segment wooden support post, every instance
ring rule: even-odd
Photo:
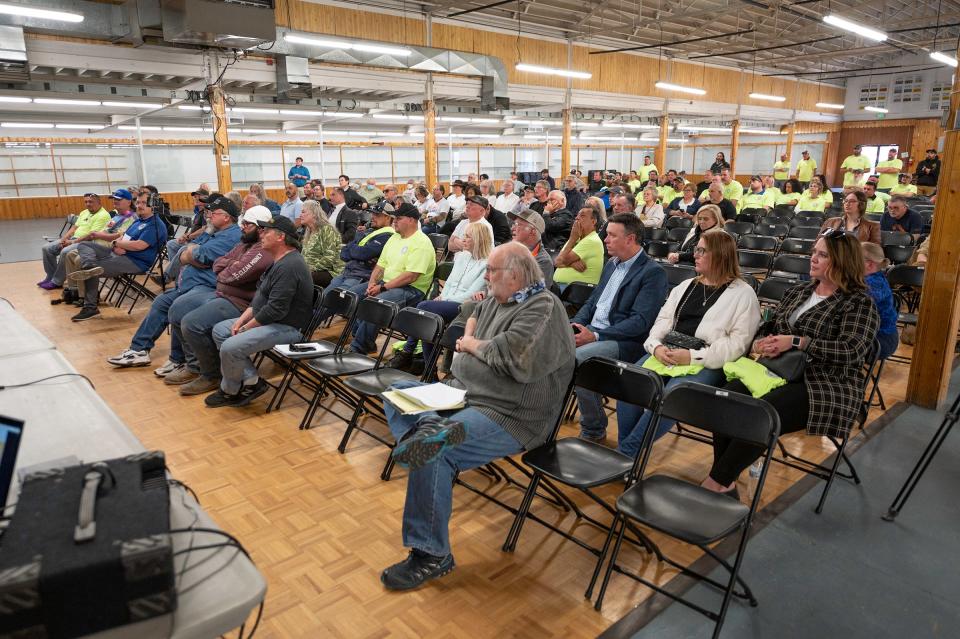
[[[945,399],[950,379],[960,317],[960,218],[955,213],[960,205],[960,123],[957,116],[960,111],[960,81],[955,74],[950,106],[950,114],[938,186],[937,199],[930,239],[930,248],[918,318],[916,342],[913,352],[906,397],[907,401],[935,410]]]
[[[665,112],[661,118],[658,145],[655,154],[654,164],[658,167],[658,170],[661,175],[665,174],[667,170],[667,142],[669,130],[669,119]]]
[[[232,183],[227,118],[225,104],[225,95],[221,85],[215,84],[208,87],[207,97],[211,107],[214,129],[214,151],[218,188],[218,192],[225,193],[232,190]]]
[[[561,149],[561,168],[559,180],[561,180],[570,173],[571,161],[571,133],[572,129],[571,120],[571,109],[565,108],[562,113],[563,119]]]
[[[792,163],[795,131],[795,121],[791,121],[787,128],[787,135],[785,152],[787,156],[787,161]],[[779,157],[778,159],[775,161],[779,161]]]
[[[424,124],[424,160],[425,180],[428,188],[431,188],[438,183],[438,163],[436,141],[436,114],[434,101],[432,100],[425,100],[423,104]]]
[[[819,168],[819,173],[824,175],[830,185],[836,185],[837,181],[839,148],[839,144],[841,132],[839,130],[827,132],[827,142],[824,153],[822,164]]]
[[[732,130],[731,149],[731,157],[729,158],[730,170],[732,177],[736,180],[736,164],[739,147],[739,140],[740,120],[736,118],[733,122]]]

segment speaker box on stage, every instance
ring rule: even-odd
[[[177,603],[170,532],[169,493],[163,452],[154,451],[108,461],[44,470],[25,476],[13,515],[0,541],[0,637],[73,638],[174,612]]]

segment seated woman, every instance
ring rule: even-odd
[[[434,313],[442,317],[445,323],[450,323],[459,313],[461,304],[476,293],[484,289],[487,260],[493,248],[493,239],[492,230],[489,224],[478,222],[467,225],[464,240],[465,248],[454,255],[452,271],[444,283],[441,293],[434,300],[424,300],[417,305],[418,309]],[[417,340],[409,338],[401,349],[387,362],[386,367],[412,371]],[[433,345],[423,343],[424,360],[429,361]]]
[[[637,207],[636,212],[645,227],[650,228],[660,228],[664,221],[664,214],[663,207],[657,201],[659,194],[656,188],[652,186],[647,186],[642,192],[642,201]]]
[[[601,213],[592,206],[585,206],[578,212],[571,229],[569,237],[555,260],[554,280],[562,290],[572,282],[582,282],[595,285],[599,282],[604,263],[604,245],[597,233],[605,221]]]
[[[805,353],[806,363],[802,378],[785,384],[762,395],[762,399],[770,403],[779,415],[782,434],[806,429],[809,435],[840,437],[849,432],[859,415],[864,392],[860,370],[870,350],[879,326],[879,317],[864,280],[864,263],[859,241],[850,234],[829,230],[817,240],[811,257],[810,280],[788,289],[770,320],[761,327],[760,337],[753,342],[752,351],[764,357],[775,358],[790,350],[797,349]],[[739,475],[764,453],[760,447],[715,435],[713,464],[708,476],[701,485],[711,490],[737,497],[736,482]],[[724,386],[728,390],[744,394],[750,392],[741,380],[735,380]]]
[[[667,259],[669,263],[695,263],[695,250],[703,234],[712,229],[722,229],[725,222],[718,206],[711,204],[704,204],[698,210],[696,218],[697,222],[690,230],[682,243],[678,252],[668,254]]]
[[[862,242],[871,242],[879,244],[881,240],[880,224],[864,217],[867,206],[867,198],[863,191],[855,190],[844,195],[843,204],[843,215],[829,218],[822,225],[822,230],[832,229],[845,231],[853,235]]]
[[[686,218],[694,218],[701,204],[696,197],[696,186],[687,182],[682,188],[681,195],[672,200],[668,205],[668,214],[675,215]]]
[[[785,182],[782,192],[777,196],[775,201],[776,205],[784,205],[797,206],[801,193],[800,183],[797,179],[791,178]]]
[[[721,385],[725,380],[723,366],[728,362],[737,360],[747,352],[761,320],[758,299],[752,287],[740,278],[736,243],[730,235],[718,228],[703,233],[694,252],[697,277],[682,282],[671,291],[666,302],[661,309],[644,345],[648,354],[636,362],[661,374],[667,388],[680,382],[693,381],[711,385]],[[620,401],[617,407],[619,451],[632,457],[639,452],[651,416],[640,407]],[[674,333],[697,338],[704,343],[699,348],[689,349],[671,345]],[[654,438],[659,438],[671,429],[674,421],[661,420]],[[697,215],[704,215],[705,204]]]
[[[808,189],[801,194],[797,202],[795,209],[797,213],[804,211],[822,212],[831,207],[833,203],[833,197],[831,192],[825,190],[819,178],[815,177],[810,183]]]
[[[865,271],[866,275],[865,279],[870,295],[876,306],[880,320],[880,325],[877,336],[880,346],[879,359],[885,359],[894,353],[899,346],[899,334],[897,328],[898,313],[894,303],[893,294],[885,275],[884,271],[889,265],[889,261],[885,256],[883,250],[880,245],[870,242],[863,242],[861,246],[864,258]]]
[[[304,230],[304,234],[301,252],[311,271],[314,285],[325,287],[344,270],[344,264],[340,257],[342,246],[341,236],[334,226],[330,224],[318,201],[308,200],[303,203],[299,220]]]

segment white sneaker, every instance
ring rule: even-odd
[[[148,351],[137,351],[126,349],[118,356],[108,358],[107,362],[112,365],[119,367],[133,367],[146,366],[150,364],[150,357]]]
[[[183,365],[172,361],[168,359],[161,367],[154,370],[154,374],[159,377],[165,377],[175,371]]]

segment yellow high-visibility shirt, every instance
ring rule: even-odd
[[[776,199],[776,195],[769,190],[758,193],[751,191],[744,193],[741,199],[741,203],[740,210],[755,208],[771,208],[775,205]]]
[[[790,172],[791,168],[791,162],[776,162],[774,165],[774,170],[773,177],[777,180],[784,180],[789,179]]]
[[[649,173],[652,171],[657,171],[659,175],[659,170],[654,163],[648,165],[644,165],[637,169],[637,173],[644,184],[649,178]]]
[[[865,172],[869,171],[871,167],[871,162],[864,155],[851,155],[845,158],[841,165],[841,169],[852,169],[844,173],[843,187],[857,185],[854,176],[853,169],[861,169]]]
[[[892,188],[890,192],[891,195],[903,195],[907,196],[916,195],[918,191],[916,186],[912,184],[898,184]]]
[[[878,162],[877,169],[884,168],[894,168],[898,170],[894,173],[880,173],[877,186],[878,189],[891,189],[898,184],[899,174],[902,170],[903,162],[899,157],[894,159],[886,161]]]
[[[816,171],[817,167],[816,161],[812,159],[806,160],[800,160],[797,165],[797,179],[801,182],[809,182],[812,178]]]
[[[872,199],[868,198],[867,202],[866,213],[883,213],[885,210],[885,206],[886,202],[883,198],[879,197],[879,193]]]

